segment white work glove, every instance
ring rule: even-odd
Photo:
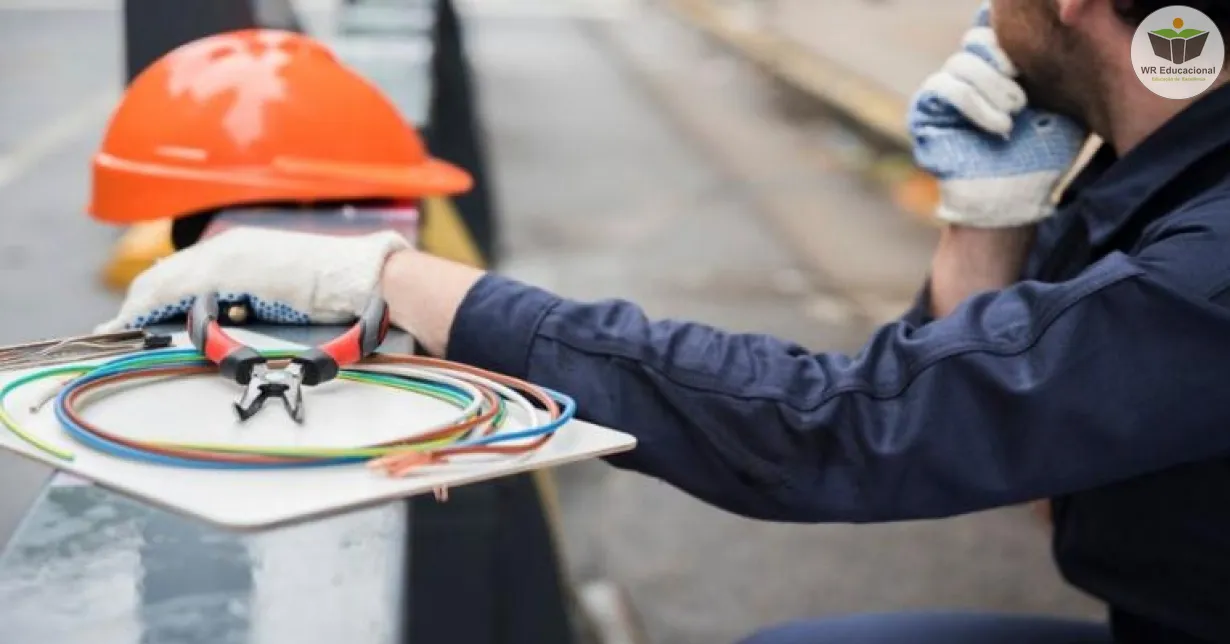
[[[166,257],[136,277],[116,318],[98,327],[97,332],[110,332],[165,322],[188,313],[197,296],[216,291],[222,304],[245,303],[257,320],[285,324],[336,324],[350,321],[360,314],[377,287],[387,256],[410,246],[403,236],[390,231],[359,236],[330,236],[241,226]]]
[[[972,28],[964,36],[962,50],[948,59],[940,71],[928,78],[915,96],[909,113],[909,127],[914,140],[915,164],[938,178],[941,198],[936,217],[948,223],[987,228],[1013,227],[1038,222],[1054,212],[1052,194],[1073,164],[1088,135],[1077,123],[1063,116],[1029,107],[1025,93],[1015,79],[1017,71],[1000,47],[990,26],[988,6],[983,4]]]

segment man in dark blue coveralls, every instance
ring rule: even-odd
[[[1216,68],[1211,87],[1186,99],[1163,98],[1137,77],[1130,46],[1144,19],[1166,4],[1153,0],[997,0],[966,37],[963,47],[919,92],[911,118],[918,162],[941,178],[945,228],[918,305],[904,317],[877,330],[858,355],[818,354],[771,337],[726,333],[703,325],[651,320],[629,302],[584,303],[418,253],[390,235],[336,239],[286,232],[238,229],[176,254],[137,279],[113,327],[149,323],[184,297],[216,289],[290,302],[315,321],[356,314],[372,289],[381,288],[400,324],[433,353],[528,379],[575,396],[583,418],[633,433],[640,446],[611,462],[663,479],[708,503],[751,518],[795,522],[877,522],[943,517],[1047,498],[1053,499],[1055,556],[1066,579],[1111,607],[1107,625],[994,615],[924,614],[851,617],[790,625],[753,636],[756,643],[979,642],[1230,642],[1230,97],[1219,36],[1192,65]],[[1087,129],[1107,142],[1054,209],[1047,197],[1077,153]],[[1230,2],[1192,0],[1213,22],[1187,11],[1189,27],[1230,33]]]

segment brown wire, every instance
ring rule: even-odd
[[[371,467],[382,469],[394,476],[401,476],[417,466],[445,460],[450,456],[470,454],[515,455],[535,451],[547,443],[554,434],[546,434],[528,443],[517,445],[483,445],[459,447],[443,447],[424,453],[390,454],[370,462]],[[370,364],[398,364],[454,370],[497,382],[529,396],[542,405],[552,418],[558,417],[560,410],[557,402],[543,390],[522,380],[476,367],[435,358],[402,354],[374,354],[363,362]]]
[[[97,389],[127,381],[169,376],[182,377],[217,373],[216,366],[169,366],[112,374],[87,383],[70,393],[65,402],[65,412],[70,420],[84,429],[107,440],[133,449],[166,456],[209,462],[255,464],[291,464],[328,460],[320,457],[275,456],[237,453],[224,454],[217,452],[155,445],[117,435],[85,420],[76,408],[81,397]],[[363,365],[400,365],[442,368],[466,373],[494,381],[523,393],[538,402],[553,417],[558,417],[560,410],[555,400],[539,388],[522,380],[478,368],[449,361],[405,354],[374,354],[357,365],[360,371]],[[416,466],[430,462],[440,462],[450,456],[465,454],[522,454],[536,450],[550,439],[552,435],[545,435],[528,443],[517,445],[489,445],[439,448],[423,451],[409,449],[403,454],[389,454],[369,462],[371,466],[397,476],[403,475]],[[481,435],[489,435],[496,430],[493,421],[499,412],[500,396],[492,388],[476,385],[484,398],[486,410],[478,415],[450,426],[411,438],[370,445],[363,447],[394,447],[449,438],[477,428]]]

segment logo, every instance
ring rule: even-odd
[[[1158,10],[1146,18],[1137,30],[1132,43],[1132,61],[1138,77],[1145,86],[1159,96],[1172,99],[1187,99],[1197,96],[1210,88],[1222,70],[1225,57],[1225,45],[1222,35],[1210,18],[1201,12],[1189,7],[1175,5]]]

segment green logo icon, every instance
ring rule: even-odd
[[[1149,32],[1149,36],[1155,55],[1175,64],[1183,64],[1200,56],[1203,51],[1209,36],[1209,32],[1196,29],[1182,29],[1184,23],[1182,19],[1176,18],[1173,23],[1174,29],[1166,28]]]

